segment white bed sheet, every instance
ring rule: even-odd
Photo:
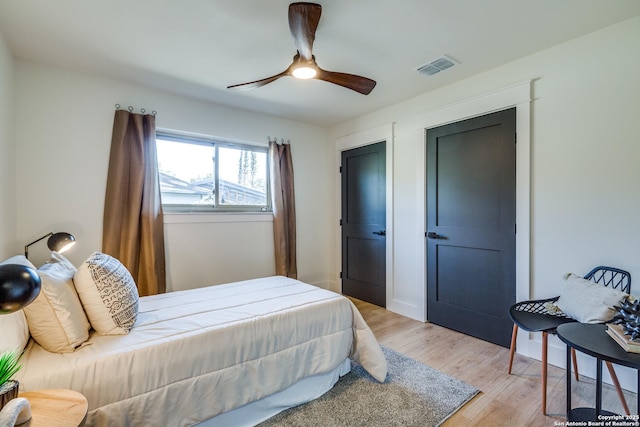
[[[49,353],[33,342],[28,345],[23,360],[23,368],[17,378],[23,391],[47,388],[69,388],[83,393],[90,403],[86,426],[118,425],[158,425],[189,426],[281,391],[304,378],[333,370],[350,357],[360,362],[376,379],[383,381],[386,375],[386,361],[375,338],[353,304],[343,296],[293,279],[277,276],[140,298],[139,318],[130,334],[123,336],[100,336],[93,333],[87,345],[73,353],[61,354]]]

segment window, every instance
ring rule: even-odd
[[[268,162],[267,147],[263,147],[219,141],[205,137],[196,137],[158,131],[156,136],[162,203],[165,210],[171,212],[204,212],[225,211],[248,212],[265,212],[271,210],[268,176]]]

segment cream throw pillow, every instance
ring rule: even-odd
[[[7,351],[22,351],[26,346],[29,340],[30,335],[27,320],[23,309],[10,314],[0,315],[0,353]],[[32,268],[36,271],[36,267],[23,255],[17,255],[0,262],[0,265],[7,264],[20,264]]]
[[[136,285],[131,275],[124,265],[114,258],[106,254],[95,252],[79,267],[74,280],[80,299],[92,326],[100,335],[123,335],[129,333],[135,322],[138,311],[138,293]]]
[[[33,303],[24,308],[31,334],[35,341],[48,351],[55,353],[69,353],[74,351],[83,343],[88,340],[90,326],[75,289],[73,279],[76,269],[70,261],[56,252],[52,252],[52,260],[38,269],[42,285],[41,292]]]
[[[623,299],[629,295],[615,289],[598,284],[571,273],[564,276],[565,282],[562,289],[561,295],[556,304],[564,313],[582,323],[603,323],[609,321],[616,313],[613,307],[617,305]]]

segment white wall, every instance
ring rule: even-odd
[[[77,237],[79,243],[67,255],[76,265],[101,247],[102,219],[111,134],[115,104],[157,111],[157,127],[194,132],[239,141],[266,143],[268,135],[291,140],[294,163],[298,221],[298,269],[301,280],[326,286],[329,278],[329,237],[321,231],[329,229],[329,219],[323,213],[331,199],[331,190],[322,184],[329,179],[330,160],[326,130],[310,125],[219,106],[137,86],[23,61],[16,61],[16,138],[18,171],[17,236],[19,243],[28,242],[50,231],[69,231]],[[203,215],[195,218],[183,215],[165,215],[168,290],[177,290],[274,274],[272,224],[268,216]],[[33,252],[46,251],[44,240]]]
[[[0,42],[0,86],[3,91],[16,85],[14,94],[0,100],[0,156],[13,159],[10,140],[16,135],[17,181],[11,175],[11,165],[1,159],[3,181],[0,185],[0,241],[12,241],[10,252],[20,252],[23,244],[51,230],[68,230],[80,239],[69,257],[77,264],[100,247],[103,201],[114,103],[157,110],[159,127],[197,132],[242,141],[265,141],[268,134],[293,141],[298,217],[298,256],[300,277],[305,281],[334,286],[339,267],[331,255],[337,247],[334,217],[338,200],[335,188],[335,149],[328,141],[393,123],[393,285],[398,299],[425,304],[424,235],[424,205],[419,203],[425,162],[418,155],[425,141],[417,119],[426,113],[534,78],[531,120],[531,192],[530,297],[556,296],[561,275],[569,271],[583,273],[596,264],[610,264],[629,270],[635,278],[640,276],[640,227],[636,218],[640,207],[639,129],[637,116],[640,85],[636,70],[640,69],[640,18],[635,18],[466,80],[326,130],[309,125],[210,104],[128,84],[17,60],[13,74],[10,70],[13,61]],[[271,227],[269,221],[225,222],[223,217],[201,223],[174,216],[166,223],[169,289],[181,289],[272,273]],[[562,366],[565,349],[556,341],[551,341],[551,361]],[[539,356],[539,336],[533,340],[523,334],[525,353]],[[17,220],[6,206],[17,200]],[[16,183],[17,197],[5,180]],[[70,166],[58,173],[58,164]]]
[[[419,116],[525,81],[533,80],[530,143],[530,206],[531,227],[529,296],[536,298],[558,295],[561,276],[567,272],[585,273],[598,264],[617,266],[640,278],[640,192],[637,187],[640,182],[640,129],[638,117],[640,98],[640,48],[640,16],[539,53],[458,83],[331,128],[331,138],[335,139],[394,122],[394,277],[391,286],[396,287],[398,298],[425,303],[424,228],[424,205],[416,207],[424,175],[424,132],[419,125]],[[520,350],[532,356],[540,357],[539,334],[531,342],[525,333]],[[564,363],[564,347],[558,340],[550,342],[550,360],[561,367]],[[635,381],[628,381],[625,387],[635,389]],[[631,290],[640,295],[640,285],[636,284]]]
[[[14,60],[0,31],[0,202],[0,260],[12,255],[16,246],[16,187],[15,168],[14,117]]]

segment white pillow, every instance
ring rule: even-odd
[[[616,313],[613,307],[617,305],[622,299],[628,296],[628,294],[615,289],[598,284],[571,273],[564,276],[565,282],[559,299],[556,304],[564,313],[582,323],[601,323],[609,321]]]
[[[70,261],[56,252],[52,252],[52,260],[38,269],[42,285],[41,292],[34,302],[24,308],[31,335],[46,351],[57,353],[69,353],[74,351],[83,343],[88,340],[90,326],[75,289],[73,279],[76,269]]]
[[[0,353],[11,350],[21,352],[26,346],[30,336],[27,321],[23,309],[10,314],[0,315]],[[17,255],[0,262],[0,265],[9,264],[20,264],[32,268],[36,271],[36,267],[23,255]]]
[[[79,267],[74,278],[75,285],[92,327],[101,335],[123,335],[128,333],[134,325],[138,311],[138,293],[136,285],[131,275],[124,265],[114,258],[106,254],[95,252]]]

